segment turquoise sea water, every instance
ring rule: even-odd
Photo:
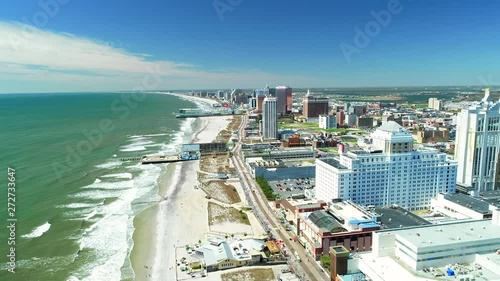
[[[84,93],[74,94],[0,95],[0,154],[1,158],[0,219],[0,280],[120,280],[134,276],[127,258],[130,252],[133,216],[145,208],[158,201],[156,180],[165,167],[150,165],[140,165],[135,161],[123,162],[118,159],[158,153],[167,155],[178,152],[181,144],[192,137],[195,124],[193,119],[177,120],[172,113],[183,107],[196,107],[192,102],[168,95],[154,94],[145,95],[116,93]],[[8,265],[7,192],[7,167],[16,169],[16,254],[17,266],[15,274],[7,272]]]

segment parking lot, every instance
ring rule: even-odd
[[[275,193],[279,195],[283,199],[292,198],[297,199],[304,195],[304,190],[315,187],[314,178],[303,178],[301,179],[291,179],[276,181],[270,181],[269,184]]]

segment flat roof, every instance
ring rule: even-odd
[[[495,199],[500,199],[500,190],[493,190],[491,191],[484,191],[480,193],[480,196],[484,199],[492,200]]]
[[[489,191],[485,191],[481,192],[481,198],[486,202],[497,207],[500,207],[500,190],[487,190]]]
[[[424,219],[418,216],[403,208],[399,207],[375,207],[376,214],[380,216],[377,221],[381,222],[381,229],[392,229],[404,227],[420,226],[432,224]]]
[[[489,209],[489,203],[486,202],[476,198],[464,194],[458,193],[448,193],[443,195],[445,199],[465,207],[480,213],[486,214],[491,212]]]
[[[392,230],[393,233],[404,239],[407,244],[411,244],[417,247],[431,247],[452,245],[458,243],[471,243],[494,239],[500,242],[500,226],[493,224],[491,220],[476,220],[474,221],[462,221],[450,223],[425,226],[417,228],[411,228]]]
[[[354,220],[358,220],[373,219],[369,215],[363,212],[354,206],[345,201],[340,201],[342,202],[336,202],[331,204],[329,208],[330,211],[335,214],[339,216],[347,221]]]
[[[345,166],[341,165],[339,161],[337,159],[333,158],[318,158],[318,160],[323,162],[338,169],[348,170],[346,169],[349,169]]]
[[[310,203],[295,205],[295,207],[299,209],[312,208],[321,208],[321,203],[314,203],[310,202]]]
[[[278,247],[275,243],[274,241],[266,241],[265,244],[271,253],[279,253],[280,251]]]
[[[401,260],[397,260],[393,257],[389,256],[381,257],[375,257],[372,252],[367,252],[365,253],[358,253],[359,268],[362,268],[366,276],[370,276],[373,280],[394,281],[399,281],[403,280],[408,281],[446,280],[460,280],[461,277],[469,276],[471,275],[460,275],[455,278],[455,276],[446,276],[446,267],[438,267],[441,272],[445,273],[445,276],[437,277],[432,276],[432,273],[424,273],[422,270],[415,272],[408,268]],[[490,271],[483,266],[481,272],[481,278],[476,278],[476,280],[497,280],[500,276],[498,273]],[[469,268],[473,268],[471,265]]]

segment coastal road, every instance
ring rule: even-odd
[[[247,120],[246,116],[242,114],[242,121],[239,130],[239,141],[233,149],[233,162],[241,180],[243,189],[251,206],[255,211],[256,216],[267,231],[271,231],[274,237],[279,238],[284,242],[288,249],[290,256],[289,264],[295,269],[302,280],[330,281],[329,277],[323,273],[313,258],[307,255],[304,248],[299,244],[289,240],[291,236],[287,233],[278,221],[276,216],[273,212],[260,188],[249,174],[244,164],[241,153],[241,141],[244,135],[244,130]],[[295,262],[295,257],[294,253],[298,254],[301,261],[300,263]]]

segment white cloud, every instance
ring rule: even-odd
[[[319,79],[313,79],[301,76],[288,76],[276,75],[257,70],[245,71],[223,71],[209,72],[193,65],[168,61],[154,61],[149,54],[133,54],[106,43],[65,33],[58,33],[40,29],[24,24],[12,22],[0,22],[0,80],[32,81],[48,81],[55,82],[59,81],[66,87],[74,85],[73,91],[92,89],[113,90],[127,90],[141,84],[142,78],[152,71],[159,70],[162,83],[158,89],[251,87],[267,84],[290,84],[311,85],[321,83]],[[52,91],[67,91],[72,89],[63,88],[58,89]],[[6,89],[2,90],[0,85],[0,92],[11,91],[13,89]]]

